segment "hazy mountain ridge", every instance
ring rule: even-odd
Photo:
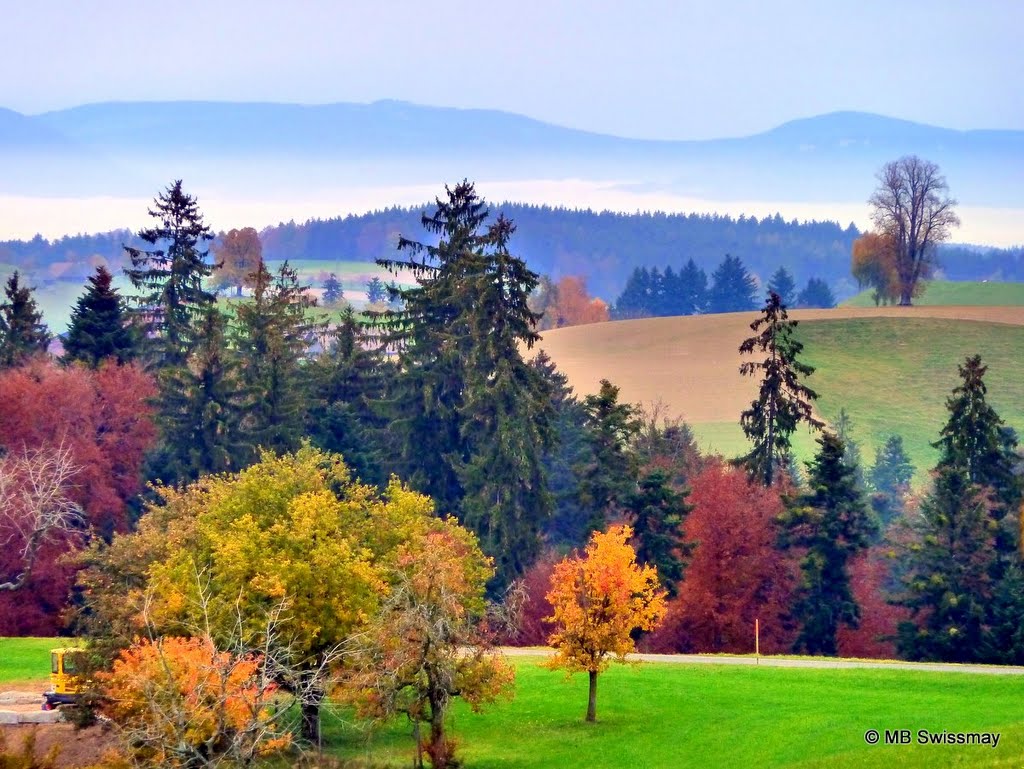
[[[975,130],[958,131],[860,112],[840,112],[792,121],[753,136],[696,141],[656,141],[616,137],[562,127],[503,111],[422,106],[394,100],[367,104],[302,105],[246,102],[116,102],[92,104],[29,116],[6,110],[0,112],[0,154],[10,169],[0,180],[0,192],[10,194],[129,195],[150,194],[173,178],[181,177],[198,190],[216,189],[221,195],[251,195],[263,185],[290,193],[325,191],[340,184],[438,184],[460,178],[523,180],[575,178],[641,184],[665,193],[726,200],[859,201],[867,198],[880,163],[913,152],[940,163],[954,193],[966,204],[1003,207],[1024,206],[1024,131]]]

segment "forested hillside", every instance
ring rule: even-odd
[[[826,281],[840,300],[855,293],[856,285],[850,275],[850,253],[853,240],[861,233],[851,224],[845,228],[834,222],[786,222],[780,215],[764,219],[694,214],[639,213],[629,214],[506,203],[495,206],[518,226],[509,245],[533,270],[556,279],[567,274],[585,276],[592,294],[614,302],[635,267],[681,268],[690,258],[710,275],[726,253],[737,256],[763,284],[779,266],[786,266],[799,286],[814,276]],[[421,208],[393,208],[370,213],[268,227],[261,232],[264,257],[272,261],[291,259],[366,261],[393,255],[399,235],[419,231]],[[115,266],[123,260],[122,244],[133,244],[132,233],[122,230],[103,234],[66,236],[60,240],[0,241],[0,268],[9,264],[36,273],[39,277],[84,279],[91,271],[90,258],[97,254]],[[1024,280],[1024,249],[991,249],[946,245],[940,259],[944,275],[956,280]]]

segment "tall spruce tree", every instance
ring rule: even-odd
[[[675,597],[692,553],[697,544],[684,539],[683,527],[686,517],[693,507],[685,502],[690,490],[685,488],[679,492],[673,488],[665,471],[658,469],[643,473],[636,488],[625,500],[624,509],[630,519],[634,534],[635,548],[638,561],[656,567],[659,580],[670,597]]]
[[[46,352],[51,338],[48,328],[42,321],[42,314],[39,310],[32,294],[33,289],[21,283],[19,272],[15,270],[6,282],[4,292],[5,300],[0,305],[0,369],[18,366],[33,355]]]
[[[575,395],[566,375],[559,371],[544,350],[540,350],[530,364],[546,383],[554,413],[553,425],[555,437],[554,443],[546,450],[542,459],[553,504],[553,511],[545,530],[547,540],[555,546],[580,549],[585,545],[589,531],[590,514],[580,501],[579,482],[576,469],[586,463],[591,456],[586,427],[587,415],[582,403]]]
[[[77,301],[72,313],[68,332],[63,344],[64,350],[63,361],[70,362],[79,361],[91,368],[97,368],[103,360],[112,359],[121,365],[135,356],[135,341],[128,326],[122,298],[112,284],[112,274],[101,264],[89,279],[86,291]]]
[[[207,305],[196,331],[195,343],[185,365],[162,368],[158,379],[160,394],[157,419],[162,435],[160,447],[151,464],[151,476],[167,484],[189,482],[203,475],[238,471],[248,457],[243,445],[241,429],[243,401],[241,397],[237,363],[228,352],[226,340],[227,318],[213,305]]]
[[[993,596],[992,575],[996,558],[993,536],[980,487],[971,482],[965,468],[949,465],[938,467],[933,490],[921,503],[919,515],[912,525],[913,537],[903,557],[905,590],[899,602],[911,610],[912,618],[899,624],[897,644],[900,654],[908,659],[959,662],[983,661],[987,637],[986,617]]]
[[[195,198],[183,192],[181,180],[177,180],[156,198],[148,214],[159,222],[157,226],[139,231],[138,236],[153,248],[147,249],[124,246],[132,265],[125,271],[135,288],[142,293],[130,298],[146,335],[151,362],[158,366],[179,366],[184,364],[196,340],[198,324],[205,314],[206,307],[215,301],[215,296],[204,288],[203,281],[212,274],[213,265],[207,261],[209,250],[202,247],[214,237],[210,228],[204,223]]]
[[[781,517],[782,544],[805,549],[800,565],[802,575],[793,612],[801,627],[794,647],[810,654],[837,654],[837,635],[840,625],[858,627],[860,613],[850,586],[849,562],[854,556],[868,547],[878,525],[866,506],[851,469],[844,460],[844,445],[834,434],[825,433],[818,440],[819,450],[813,462],[808,464],[809,493],[801,495]]]
[[[309,404],[309,378],[302,367],[308,351],[318,335],[318,326],[309,319],[307,311],[316,303],[306,293],[307,286],[300,285],[296,271],[286,261],[273,278],[262,262],[253,277],[253,299],[237,304],[234,344],[238,356],[246,415],[242,425],[248,444],[282,453],[296,451],[304,434],[305,415]]]
[[[386,481],[385,458],[388,452],[387,423],[372,407],[372,403],[383,398],[388,384],[391,366],[383,360],[379,349],[374,347],[351,307],[346,307],[341,314],[339,324],[331,333],[323,352],[308,365],[312,390],[310,407],[306,415],[306,430],[314,445],[328,452],[341,454],[356,476],[364,482],[382,486]]]
[[[813,415],[812,402],[818,395],[800,380],[811,375],[814,368],[797,360],[804,347],[793,336],[798,321],[791,321],[779,295],[772,292],[769,296],[761,315],[750,326],[756,335],[745,340],[739,347],[740,354],[765,353],[763,360],[748,361],[741,364],[740,374],[761,377],[758,398],[741,415],[741,428],[753,444],[752,450],[742,459],[752,477],[768,487],[777,480],[780,467],[784,467],[791,450],[791,436],[801,422],[819,430],[824,424]]]
[[[869,475],[869,480],[874,492],[871,497],[871,504],[879,518],[883,530],[895,519],[902,516],[910,490],[910,484],[915,470],[904,448],[902,437],[898,435],[891,435],[882,446],[876,450],[875,461]]]
[[[466,383],[466,365],[473,343],[468,323],[475,298],[468,287],[482,269],[486,233],[480,230],[489,213],[472,184],[465,180],[454,187],[446,187],[446,198],[435,198],[435,211],[420,218],[425,231],[438,238],[437,246],[400,236],[398,247],[402,258],[377,260],[386,270],[409,270],[417,281],[414,286],[398,289],[404,307],[373,314],[371,322],[381,330],[381,343],[396,354],[399,373],[388,397],[381,405],[383,415],[389,420],[400,450],[394,459],[400,476],[435,500],[441,513],[459,513],[464,492],[457,468],[469,458],[461,423]]]
[[[630,442],[640,429],[641,423],[636,417],[636,410],[631,404],[618,402],[619,388],[601,379],[599,393],[586,396],[583,405],[586,416],[586,435],[589,451],[575,469],[578,479],[578,486],[581,504],[590,512],[585,537],[591,532],[604,530],[612,516],[619,512],[635,484],[637,471],[629,447]]]
[[[768,283],[768,290],[777,293],[785,306],[793,306],[796,299],[796,285],[792,276],[784,266],[780,266],[771,276]]]
[[[476,298],[466,318],[471,341],[466,359],[465,392],[458,413],[467,459],[456,466],[463,492],[461,507],[463,522],[478,534],[483,550],[494,558],[496,570],[491,591],[500,591],[529,567],[539,553],[542,529],[553,511],[542,459],[552,443],[554,415],[548,383],[522,358],[522,348],[530,349],[540,336],[534,331],[540,316],[531,312],[526,302],[538,282],[538,276],[508,250],[508,242],[515,228],[502,214],[488,230],[479,272],[467,277],[466,291]]]
[[[968,357],[958,369],[962,381],[952,392],[946,403],[949,417],[940,434],[940,438],[934,445],[940,452],[939,467],[954,467],[962,469],[973,484],[990,487],[1000,503],[992,512],[999,518],[1020,502],[1021,492],[1020,481],[1014,473],[1017,443],[1015,434],[1007,431],[1003,421],[987,401],[987,386],[983,380],[988,368],[982,364],[980,354]],[[1007,547],[1013,550],[1013,543],[1002,543]]]
[[[744,266],[740,259],[727,254],[712,275],[712,284],[708,294],[708,312],[715,313],[741,312],[754,309],[756,305],[757,283]]]
[[[852,435],[853,426],[851,418],[845,408],[841,407],[834,425],[834,432],[844,446],[844,462],[853,472],[858,489],[864,491],[866,487],[861,453],[859,445]]]
[[[708,311],[708,295],[707,276],[704,270],[698,267],[691,257],[679,273],[678,281],[683,311],[685,315],[701,314]]]

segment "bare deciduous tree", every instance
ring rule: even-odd
[[[25,449],[20,454],[10,453],[0,457],[0,547],[11,548],[16,552],[14,573],[8,577],[0,577],[0,590],[14,591],[20,588],[28,581],[42,547],[62,534],[77,530],[83,522],[83,511],[68,495],[72,479],[81,469],[73,462],[70,449],[62,443],[58,448]]]
[[[948,238],[952,228],[960,225],[960,221],[954,211],[957,201],[950,197],[947,182],[936,164],[912,155],[885,164],[878,175],[879,185],[868,201],[872,209],[872,220],[880,232],[891,237],[896,247],[895,264],[899,286],[899,305],[909,306],[919,281],[929,277],[934,266],[936,245]]]

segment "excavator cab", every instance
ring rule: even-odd
[[[49,710],[61,705],[76,703],[84,688],[85,682],[78,673],[83,668],[82,649],[72,648],[61,648],[51,650],[51,690],[44,693],[45,702],[43,708]]]

